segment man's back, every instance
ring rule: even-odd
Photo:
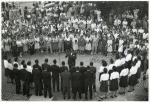
[[[85,84],[92,84],[93,74],[92,72],[88,71],[87,70],[84,74],[85,81],[84,79]]]
[[[90,71],[94,74],[96,74],[96,67],[92,66],[90,67]]]
[[[33,69],[38,68],[38,70],[42,72],[42,68],[37,64],[34,64],[33,67]]]
[[[46,85],[51,85],[51,76],[50,72],[44,71],[42,73],[43,83]]]
[[[21,69],[20,72],[20,79],[23,81],[25,81],[25,76],[27,71],[25,70],[27,69]]]
[[[61,67],[60,68],[60,73],[64,72],[66,68],[68,71],[68,67],[67,66],[63,66]]]
[[[34,76],[34,81],[40,81],[41,77],[41,72],[37,69],[33,69],[32,72],[33,78]]]
[[[83,73],[82,74],[88,70],[83,66],[81,68],[80,66],[79,72]]]
[[[63,86],[70,86],[71,74],[70,72],[63,72],[62,71],[61,76],[63,80]]]
[[[15,79],[19,79],[20,81],[20,71],[18,69],[14,68],[13,70],[14,76]]]
[[[59,66],[55,65],[53,65],[51,66],[52,72],[52,77],[59,77],[59,73],[60,71]]]
[[[73,83],[74,81],[74,86],[80,86],[81,84],[82,73],[78,72],[74,72],[72,75]]]
[[[46,69],[47,67],[48,72],[51,72],[52,71],[49,64],[45,63],[43,64],[42,65],[42,70]]]

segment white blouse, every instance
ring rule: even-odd
[[[114,68],[112,67],[116,65],[114,64],[110,64],[108,67],[108,71],[113,70],[112,68]]]
[[[110,76],[110,80],[115,79],[117,79],[118,78],[119,80],[119,73],[117,72],[112,72]]]
[[[130,61],[132,57],[131,53],[130,55],[129,53],[126,57],[126,61]]]
[[[8,63],[8,69],[13,70],[13,65],[10,63]]]
[[[27,65],[27,66],[26,70],[31,73],[32,73],[33,68],[32,67]]]
[[[4,60],[4,67],[7,68],[8,68],[8,61],[6,60]]]
[[[104,68],[107,68],[107,65],[106,67],[102,66],[101,66],[98,72],[101,73],[103,72]]]
[[[139,61],[136,63],[136,66],[138,69],[141,65],[141,61]]]
[[[137,73],[137,67],[136,66],[132,66],[130,70],[129,76],[133,75]]]
[[[122,60],[118,59],[115,61],[115,65],[116,67],[121,66],[121,61]]]
[[[127,76],[129,72],[129,69],[127,68],[125,69],[123,69],[120,74],[120,78],[122,76]]]
[[[109,80],[109,74],[105,73],[107,74],[102,74],[100,79],[100,83],[102,81],[106,81]]]

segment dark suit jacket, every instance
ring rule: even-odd
[[[41,82],[41,77],[42,79],[41,72],[37,69],[33,69],[32,72],[33,78],[35,83],[36,82]]]
[[[80,66],[79,72],[83,73],[82,74],[87,71],[86,67],[82,66],[81,68]]]
[[[61,67],[60,68],[60,73],[64,72],[66,68],[68,71],[68,67],[67,66],[63,66]]]
[[[23,81],[25,81],[25,76],[27,71],[25,70],[27,69],[21,69],[20,72],[20,79]]]
[[[92,66],[90,66],[90,71],[94,74],[96,74],[96,67]]]
[[[43,70],[42,75],[44,85],[51,85],[51,76],[50,72],[44,71]]]
[[[42,65],[42,70],[46,69],[47,67],[47,71],[50,72],[53,70],[51,69],[49,64],[45,63],[43,64]]]
[[[62,84],[63,82],[63,86],[71,87],[70,86],[71,74],[70,72],[63,72],[61,73],[61,77],[63,80]]]
[[[69,71],[71,72],[72,75],[75,71],[76,73],[76,69],[74,65]]]
[[[69,53],[65,56],[68,57],[68,64],[70,65],[71,64],[75,64],[77,56],[76,57],[76,53],[72,52]],[[71,53],[72,53],[72,54],[71,55]]]
[[[58,78],[59,78],[60,69],[59,66],[55,65],[53,65],[51,66],[52,72],[52,77],[53,79]]]
[[[80,87],[81,85],[81,83],[82,73],[78,72],[74,72],[72,75],[73,84],[75,84],[72,86],[76,87]]]
[[[84,74],[84,76],[85,80],[84,78],[85,85],[92,85],[93,75],[94,74],[90,71],[86,71]]]
[[[33,69],[38,68],[38,70],[42,72],[42,70],[41,66],[37,65],[39,64],[34,64],[33,67]]]
[[[13,71],[15,80],[20,80],[20,71],[18,69],[14,68],[13,67]]]

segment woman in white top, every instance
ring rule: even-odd
[[[8,59],[8,63],[9,75],[10,80],[11,78],[11,83],[14,84],[14,77],[13,70],[13,66],[11,62],[11,59]]]
[[[128,23],[125,18],[124,21],[122,23],[122,27],[125,28],[126,28]]]
[[[21,38],[22,37],[18,38],[17,43],[16,41],[18,52],[18,56],[19,54],[21,58],[22,56],[22,49],[23,51]]]
[[[129,88],[128,92],[130,92],[134,91],[134,87],[137,83],[137,78],[136,77],[137,71],[136,62],[134,62],[136,61],[132,62],[132,67],[131,67],[128,77],[129,75],[129,81],[128,85],[129,83]]]
[[[124,42],[121,36],[119,42],[119,47],[118,52],[121,53],[123,52],[123,44]]]
[[[103,70],[103,74],[101,75],[100,82],[100,91],[103,92],[103,96],[99,98],[102,98],[100,99],[101,101],[104,97],[106,100],[107,96],[108,88],[109,74],[107,72],[107,68],[104,68]]]
[[[100,66],[100,68],[98,72],[99,72],[99,82],[101,78],[101,76],[103,73],[104,68],[107,68],[107,62],[104,60],[102,60],[102,66]]]
[[[39,53],[40,45],[40,43],[39,45],[40,40],[37,34],[34,39],[35,45],[34,43],[34,48],[36,53]]]
[[[91,54],[91,39],[90,35],[89,35],[85,38],[86,44],[85,48],[87,53],[85,54]]]
[[[73,49],[75,52],[76,53],[77,53],[78,47],[78,39],[75,34],[74,37],[72,41],[73,43]]]
[[[113,66],[113,71],[110,76],[110,88],[111,94],[111,98],[117,97],[117,96],[116,93],[117,95],[118,85],[119,73],[118,74],[116,66]]]
[[[127,63],[125,64],[124,64],[123,68],[120,74],[120,83],[119,81],[120,90],[119,94],[125,94],[125,89],[128,85],[128,75],[129,71]]]
[[[8,61],[6,56],[4,56],[4,65],[5,71],[5,75],[7,79],[7,81],[5,82],[9,83],[9,72],[8,65]]]
[[[91,29],[91,27],[92,19],[89,17],[88,16],[87,23],[87,29]]]
[[[107,43],[107,47],[108,55],[107,54],[108,58],[110,56],[112,56],[112,44],[113,42],[111,37],[112,36],[108,37]]]
[[[22,39],[23,49],[24,54],[27,54],[28,48],[28,39],[29,38],[25,37]]]

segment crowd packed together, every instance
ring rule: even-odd
[[[85,99],[88,100],[88,89],[89,91],[90,99],[92,99],[92,90],[96,91],[96,73],[99,73],[100,90],[103,94],[100,99],[108,98],[108,91],[111,90],[111,98],[117,97],[117,92],[119,88],[119,94],[125,94],[125,89],[129,86],[129,92],[134,91],[134,88],[139,81],[138,81],[141,76],[141,72],[144,71],[144,75],[143,80],[148,83],[148,48],[148,39],[149,35],[148,30],[148,18],[146,15],[141,18],[138,15],[138,11],[141,9],[135,9],[132,11],[128,10],[121,14],[116,15],[114,9],[110,12],[108,20],[104,18],[99,9],[95,8],[95,5],[90,3],[74,2],[61,2],[57,3],[50,3],[51,5],[46,4],[44,7],[40,8],[37,3],[34,3],[32,9],[25,7],[24,12],[24,17],[19,7],[7,3],[2,5],[4,13],[3,16],[4,18],[2,22],[2,49],[4,57],[5,76],[8,78],[7,83],[11,78],[11,84],[15,78],[16,89],[16,93],[20,95],[21,89],[24,95],[30,96],[30,87],[35,86],[35,93],[37,97],[42,95],[42,90],[44,89],[44,97],[47,98],[47,90],[49,93],[49,98],[53,97],[51,89],[51,80],[53,85],[53,92],[55,92],[55,84],[57,84],[57,90],[59,93],[59,76],[61,80],[61,91],[63,92],[64,100],[66,97],[66,91],[68,95],[68,99],[70,99],[70,89],[73,94],[73,98],[75,101],[77,92],[79,93],[79,97],[81,100],[83,92],[85,95]],[[104,60],[102,60],[102,65],[97,72],[97,68],[93,66],[93,62],[90,62],[89,66],[85,67],[83,62],[80,62],[80,65],[73,64],[68,68],[63,60],[61,67],[56,65],[57,61],[53,60],[54,65],[48,64],[48,59],[45,59],[45,63],[40,66],[38,60],[35,60],[35,63],[32,67],[31,61],[26,62],[24,59],[21,63],[21,65],[18,63],[17,56],[21,56],[29,53],[32,55],[35,53],[40,53],[45,52],[54,54],[64,52],[68,52],[73,49],[74,54],[98,54],[110,57],[112,54],[116,54],[116,60],[110,59],[110,64]],[[11,53],[15,58],[13,63],[8,57]],[[9,13],[14,10],[18,10],[16,15],[13,13]],[[17,17],[18,13],[22,16]],[[92,7],[91,11],[88,7]]]

